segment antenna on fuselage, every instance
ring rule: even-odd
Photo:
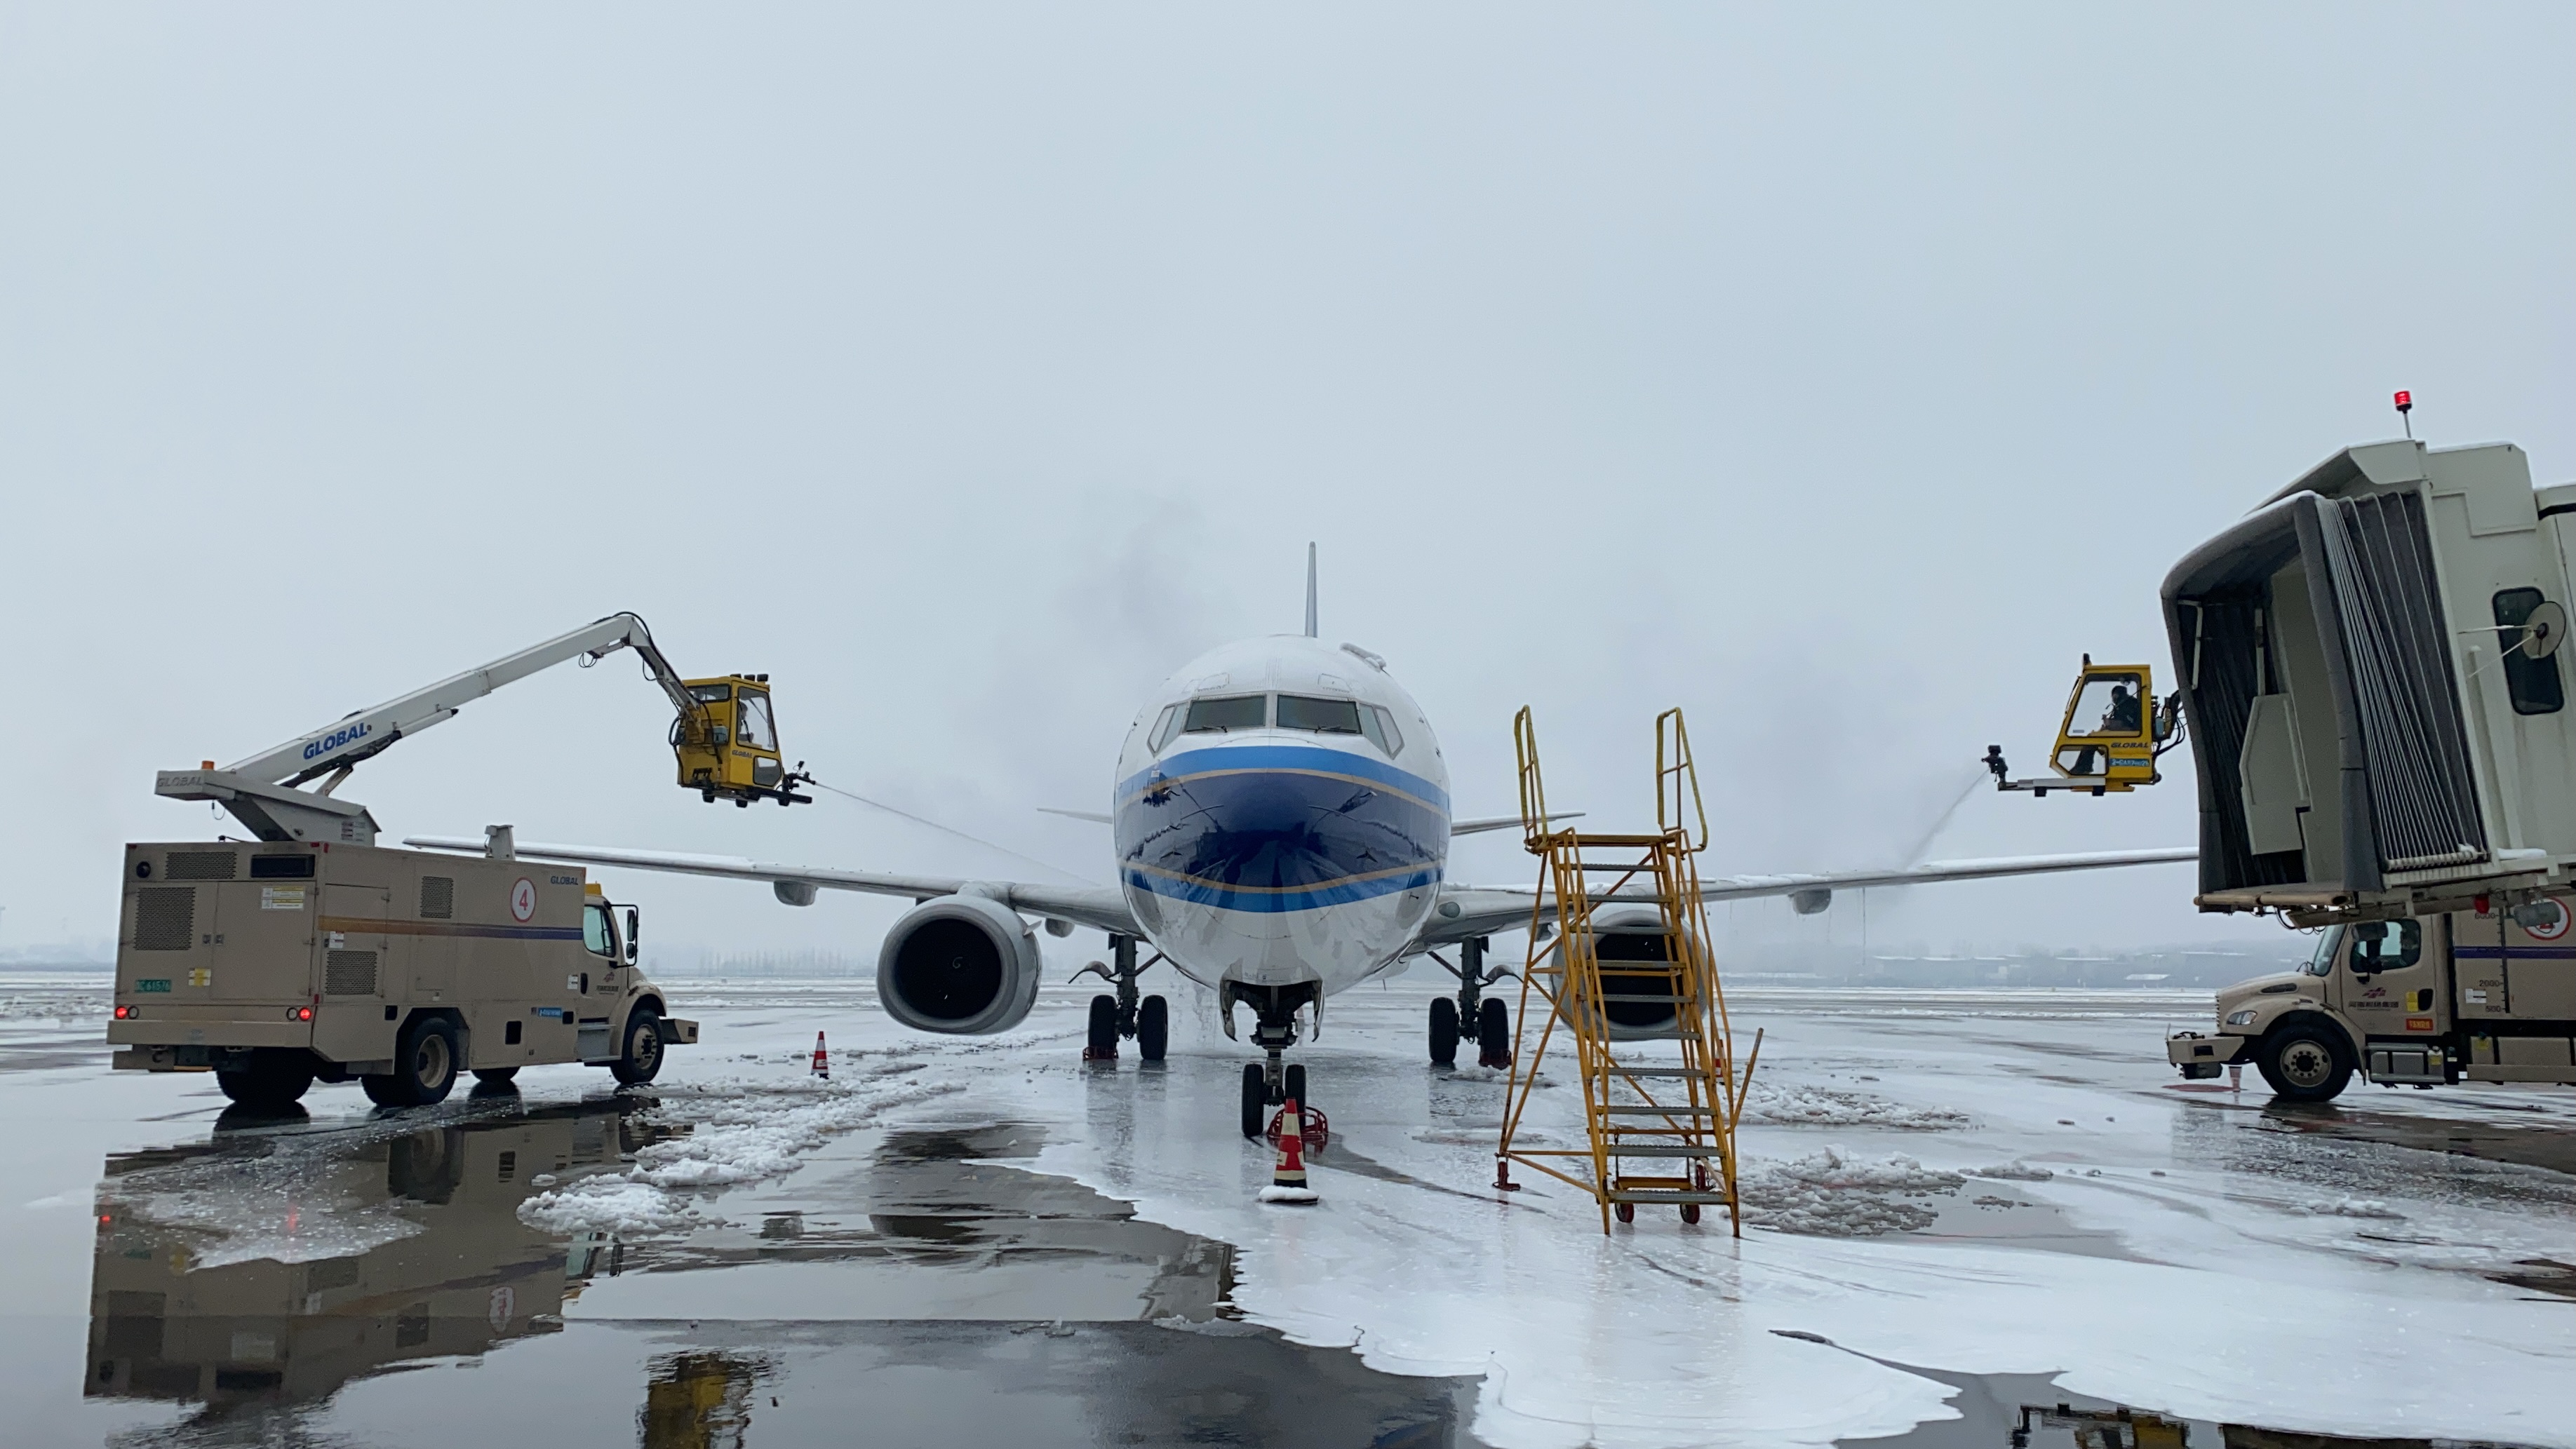
[[[1316,544],[1310,540],[1306,590],[1304,635],[1310,638],[1319,637],[1317,594],[1317,557]]]

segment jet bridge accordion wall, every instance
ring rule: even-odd
[[[2490,856],[2421,493],[2401,489],[2349,498],[2299,492],[2249,517],[2178,564],[2163,588],[2169,633],[2196,738],[2193,754],[2200,792],[2203,894],[2302,884],[2378,891],[2390,874],[2480,862]],[[2332,792],[2339,809],[2310,813],[2304,828],[2339,819],[2339,839],[2308,838],[2306,850],[2253,850],[2239,762],[2258,696],[2293,692],[2283,660],[2294,650],[2322,661],[2322,692],[2312,684],[2294,703],[2300,718],[2332,722],[2331,731],[2306,731],[2309,741],[2333,740],[2332,753],[2312,745],[2303,755],[2310,801]],[[2304,577],[2303,598],[2278,599],[2276,589],[2295,590]],[[2293,638],[2312,618],[2314,635]]]
[[[2447,627],[2420,495],[2413,491],[2316,502],[2302,528],[2303,545],[2312,526],[2322,543],[2340,631],[2347,693],[2356,713],[2380,870],[2399,872],[2473,863],[2488,858],[2487,834],[2478,810]]]

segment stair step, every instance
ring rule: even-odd
[[[1728,1200],[1725,1194],[1717,1192],[1664,1189],[1613,1189],[1604,1195],[1608,1201],[1615,1203],[1656,1204],[1681,1204],[1724,1205]]]
[[[1635,1066],[1622,1066],[1613,1064],[1610,1070],[1617,1074],[1632,1077],[1674,1079],[1696,1078],[1713,1079],[1713,1072],[1703,1068]]]
[[[1581,862],[1581,869],[1590,872],[1652,873],[1655,864],[1650,861],[1633,863],[1587,862]]]
[[[1721,1150],[1715,1146],[1696,1146],[1643,1144],[1633,1145],[1614,1143],[1608,1146],[1607,1155],[1613,1158],[1713,1158],[1721,1156]]]
[[[1715,1109],[1710,1107],[1675,1106],[1669,1107],[1619,1104],[1605,1106],[1597,1109],[1606,1115],[1641,1116],[1702,1117],[1716,1115]]]

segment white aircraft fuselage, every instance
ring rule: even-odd
[[[1447,772],[1433,730],[1416,702],[1375,659],[1306,636],[1273,636],[1224,645],[1182,666],[1150,698],[1122,747],[1112,805],[1120,889],[1146,939],[1182,974],[1206,986],[1277,987],[1311,983],[1320,995],[1336,993],[1390,966],[1433,909],[1446,866],[1451,820]]]

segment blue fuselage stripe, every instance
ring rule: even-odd
[[[1311,768],[1314,756],[1347,760],[1333,751],[1300,750],[1294,766],[1262,768],[1250,757],[1269,753],[1256,748],[1206,752],[1220,768],[1167,778],[1121,799],[1114,819],[1122,879],[1128,886],[1180,901],[1250,912],[1279,913],[1355,902],[1435,884],[1443,877],[1449,816],[1416,790]],[[1405,775],[1416,788],[1428,784]]]
[[[1207,772],[1257,770],[1298,770],[1345,776],[1407,793],[1445,815],[1451,807],[1447,792],[1434,782],[1399,768],[1371,754],[1292,743],[1260,743],[1181,750],[1120,783],[1114,795],[1121,809],[1131,799],[1160,785]]]

